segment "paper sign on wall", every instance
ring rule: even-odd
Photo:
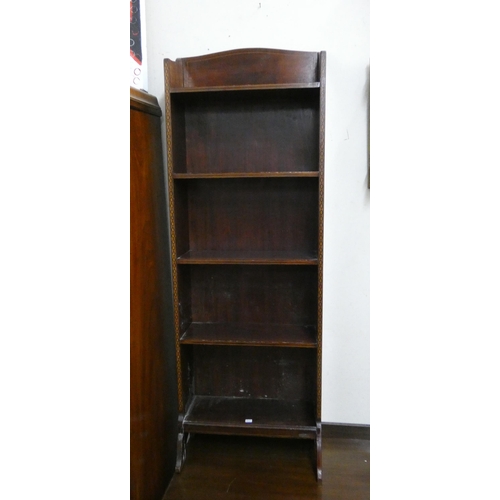
[[[143,42],[144,37],[144,14],[143,7],[140,0],[130,0],[130,86],[141,89],[147,90],[145,59],[145,47]]]

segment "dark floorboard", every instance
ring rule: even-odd
[[[305,440],[257,438],[202,435],[194,435],[188,444],[187,459],[182,472],[174,475],[163,500],[215,500],[222,499],[303,500],[312,499],[369,500],[370,462],[370,440],[323,437],[323,483],[317,483],[315,476],[315,458],[313,441]]]

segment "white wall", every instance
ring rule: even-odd
[[[217,0],[143,0],[146,4],[146,22],[148,65],[148,91],[157,97],[164,109],[163,59],[193,56],[238,48],[257,47],[327,52],[325,183],[323,399],[322,421],[327,422],[370,424],[369,381],[369,216],[370,198],[367,186],[367,116],[369,57],[369,0],[310,0],[306,2],[295,0]]]

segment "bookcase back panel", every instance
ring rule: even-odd
[[[172,138],[170,155],[168,161],[173,164],[168,167],[170,168],[174,167],[175,171],[185,172],[186,154],[186,133],[185,110],[185,105],[177,99],[173,98],[171,100],[171,130]]]
[[[186,185],[188,202],[183,205],[188,212],[185,216],[183,224],[189,223],[189,246],[191,250],[300,251],[317,254],[318,236],[318,178],[260,179],[211,179],[183,181]]]
[[[189,250],[189,231],[188,208],[188,185],[184,182],[176,182],[173,189],[174,195],[174,207],[175,231],[176,251],[177,255],[174,257],[181,255]]]
[[[316,266],[281,266],[265,265],[261,266],[247,265],[243,266],[233,265],[193,265],[179,268],[180,287],[190,280],[191,289],[190,304],[180,304],[181,311],[190,311],[192,322],[209,323],[226,323],[312,325],[317,325],[317,283],[318,279]]]
[[[278,93],[269,91],[233,92],[217,92],[200,94],[172,95],[173,107],[176,111],[174,125],[178,138],[175,159],[174,171],[180,173],[296,171],[317,171],[319,154],[318,127],[319,106],[318,101],[318,89],[287,89]]]
[[[193,393],[199,395],[229,397],[244,397],[314,401],[316,374],[315,370],[316,352],[312,349],[300,349],[273,347],[193,346]]]

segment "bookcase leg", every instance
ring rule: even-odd
[[[176,465],[175,469],[177,473],[181,472],[182,467],[186,457],[186,453],[185,438],[184,432],[179,432],[177,440],[177,454]]]
[[[321,422],[317,422],[316,445],[316,460],[317,476],[317,480],[318,482],[322,482],[322,454],[321,431]]]
[[[183,421],[184,415],[179,415],[178,424],[178,429],[179,431],[177,441],[177,451],[176,464],[175,468],[176,472],[180,473],[186,457],[186,439],[187,435],[184,431],[183,425]]]

